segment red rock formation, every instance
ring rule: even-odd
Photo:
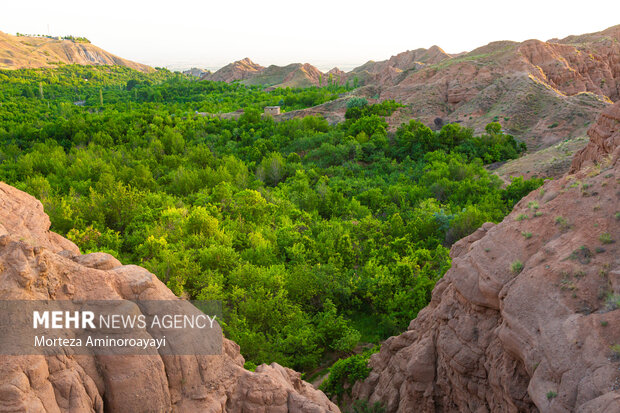
[[[618,103],[609,107],[601,113],[596,123],[588,132],[590,140],[587,146],[575,154],[570,172],[574,173],[586,166],[596,163],[608,161],[613,165],[617,165],[620,157],[620,106]]]
[[[0,356],[0,412],[185,412],[340,412],[325,395],[301,380],[299,374],[276,364],[259,366],[255,372],[245,371],[238,345],[224,339],[223,354],[210,356]],[[122,264],[110,255],[102,253],[82,255],[74,244],[49,230],[50,222],[41,205],[35,198],[0,182],[0,300],[16,299],[131,300],[175,299],[174,295],[152,274],[140,267]]]
[[[620,234],[618,176],[620,164],[607,162],[610,153],[618,154],[618,135],[617,118],[620,102],[604,113],[590,130],[592,141],[589,150],[576,157],[575,168],[587,164],[584,160],[600,162],[600,168],[585,168],[556,181],[551,181],[519,202],[501,224],[487,224],[451,247],[452,267],[435,287],[431,303],[413,320],[405,333],[387,340],[369,363],[373,370],[367,380],[353,386],[354,398],[383,402],[388,413],[399,412],[620,412],[620,356],[610,347],[620,343],[620,310],[616,301],[620,294],[620,256],[617,242],[609,243],[603,233],[617,241]]]

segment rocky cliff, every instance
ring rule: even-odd
[[[86,356],[67,355],[47,356],[0,356],[0,412],[132,412],[262,412],[340,412],[322,393],[300,379],[300,374],[276,364],[258,366],[255,373],[245,370],[238,345],[224,339],[223,354],[211,356]],[[176,298],[157,277],[139,266],[123,265],[109,254],[97,253],[82,255],[74,244],[49,230],[50,222],[41,205],[35,198],[0,182],[0,300],[32,300],[36,299],[73,300],[172,300]]]
[[[366,380],[355,385],[353,391],[354,398],[383,402],[388,413],[423,412],[620,412],[620,260],[618,245],[620,233],[619,176],[620,102],[604,111],[589,131],[591,142],[575,157],[572,173],[556,181],[549,181],[519,202],[501,224],[488,223],[451,247],[452,267],[435,287],[430,304],[413,320],[405,333],[387,340],[370,362],[372,371]]]
[[[61,64],[100,65],[115,65],[126,66],[144,72],[154,71],[151,67],[121,58],[91,44],[51,38],[22,36],[13,36],[0,31],[0,69],[38,68],[43,67],[55,67]]]

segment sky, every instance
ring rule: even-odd
[[[493,1],[480,0],[458,1],[335,0],[331,1],[263,0],[175,1],[111,0],[96,2],[80,0],[30,0],[26,1],[3,1],[0,17],[0,31],[12,34],[16,33],[84,36],[97,46],[125,58],[154,66],[167,67],[174,70],[196,67],[215,69],[233,61],[248,57],[262,65],[307,62],[325,70],[335,66],[348,70],[369,60],[383,60],[400,52],[437,45],[449,53],[468,51],[496,40],[522,41],[533,38],[545,40],[598,31],[620,23],[620,0],[591,0],[581,3],[579,8],[571,7],[571,2],[551,0]]]

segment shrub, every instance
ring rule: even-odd
[[[532,233],[530,232],[521,232],[522,235],[527,239],[531,238],[532,237]]]
[[[338,360],[329,370],[329,377],[320,385],[319,389],[326,393],[331,398],[336,397],[339,402],[344,394],[350,395],[353,385],[360,380],[365,380],[368,376],[371,370],[368,366],[368,362],[371,355],[379,350],[379,346],[369,350],[361,354],[355,355],[345,359]]]
[[[353,97],[347,101],[347,109],[356,108],[360,108],[366,106],[368,103],[367,99],[366,99],[362,97]]]
[[[548,391],[550,392],[547,392],[546,396],[548,400],[552,400],[553,398],[557,397],[557,392],[553,391]]]
[[[559,226],[562,231],[566,231],[566,230],[570,229],[570,225],[566,219],[561,216],[557,216],[556,218],[555,216],[555,224]]]
[[[515,274],[519,274],[523,269],[524,267],[523,263],[519,260],[516,260],[511,263],[510,268],[511,272]]]
[[[577,260],[582,264],[589,264],[593,255],[593,254],[587,247],[582,245],[582,246],[572,252],[569,257],[572,260]]]
[[[610,234],[606,232],[606,233],[601,234],[599,238],[600,242],[604,244],[610,244],[614,242],[614,240],[612,239]]]

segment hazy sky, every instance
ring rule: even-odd
[[[436,44],[451,53],[469,50],[495,40],[524,40],[532,38],[545,39],[598,31],[620,23],[620,0],[580,2],[579,8],[572,7],[569,1],[526,0],[522,1],[483,0],[455,1],[376,1],[352,0],[320,2],[284,0],[159,1],[110,0],[94,2],[83,0],[31,0],[27,1],[3,1],[0,14],[0,30],[11,34],[20,33],[48,34],[61,35],[70,34],[88,37],[95,44],[122,57],[156,66],[165,66],[175,69],[191,66],[215,68],[247,56],[261,65],[309,62],[324,69],[336,66],[347,69],[370,60],[382,60],[400,52]]]

